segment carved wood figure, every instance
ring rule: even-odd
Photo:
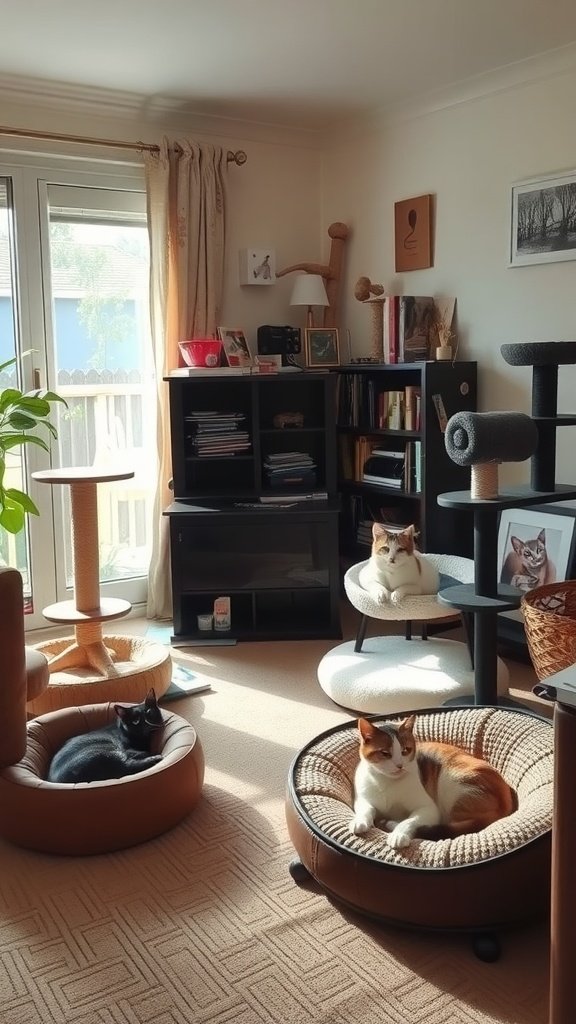
[[[324,310],[323,321],[323,327],[338,327],[339,309],[341,289],[341,278],[346,240],[350,231],[346,224],[339,222],[333,222],[328,229],[328,235],[332,239],[328,264],[304,262],[293,265],[278,271],[276,276],[280,277],[295,271],[303,271],[307,273],[321,275],[324,281],[329,304]]]

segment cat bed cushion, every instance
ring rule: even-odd
[[[405,597],[397,606],[389,602],[381,606],[359,583],[359,575],[362,568],[368,564],[369,560],[365,560],[350,567],[344,575],[344,586],[349,601],[360,613],[369,617],[400,621],[444,619],[453,618],[458,614],[457,610],[439,601],[437,595],[412,595]],[[435,564],[441,576],[449,577],[458,583],[474,583],[474,561],[463,556],[427,553],[425,557]]]
[[[435,708],[417,712],[415,731],[417,739],[450,742],[491,763],[517,792],[518,810],[480,832],[434,842],[416,839],[406,848],[395,852],[388,844],[386,833],[374,827],[364,836],[355,836],[348,830],[353,813],[353,784],[359,746],[356,721],[345,723],[320,734],[299,752],[290,769],[286,802],[286,814],[290,837],[305,868],[328,892],[356,910],[397,923],[436,928],[479,928],[519,922],[544,912],[548,906],[553,792],[553,728],[550,722],[528,713],[498,707]],[[385,720],[383,716],[373,719],[377,724]]]
[[[318,665],[317,676],[321,688],[335,703],[350,710],[370,714],[392,714],[440,705],[450,700],[461,699],[474,694],[474,673],[466,644],[443,638],[405,640],[403,636],[366,637],[360,652],[354,651],[355,641],[348,641],[337,646],[326,653]],[[509,672],[504,662],[498,658],[498,693],[508,693]]]
[[[151,752],[162,754],[162,761],[143,772],[119,779],[71,785],[49,783],[45,778],[52,755],[72,736],[100,728],[115,720],[114,703],[109,703],[56,710],[27,723],[27,751],[19,763],[0,770],[0,835],[17,845],[52,854],[92,854],[108,852],[137,844],[160,834],[173,827],[195,806],[201,795],[204,773],[204,758],[201,743],[194,728],[180,716],[163,710],[164,727],[159,733]]]

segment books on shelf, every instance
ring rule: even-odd
[[[278,493],[262,495],[258,499],[260,503],[264,505],[293,504],[300,502],[317,501],[328,501],[328,492],[319,490],[301,493]]]
[[[432,358],[432,349],[435,343],[433,324],[436,318],[436,309],[434,300],[431,296],[391,295],[386,298],[384,310],[384,353],[386,361],[392,364],[406,362],[424,361]]]
[[[376,380],[356,374],[343,374],[339,377],[338,400],[338,424],[342,427],[356,428],[367,432],[374,429],[403,430],[419,431],[421,427],[421,387],[416,385],[408,385],[400,389],[385,387]]]

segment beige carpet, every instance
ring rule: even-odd
[[[193,648],[176,657],[212,682],[212,690],[169,705],[198,726],[208,766],[202,803],[184,823],[158,840],[113,855],[75,859],[39,855],[0,844],[0,1021],[4,1024],[258,1024],[262,1022],[342,1024],[543,1024],[547,1019],[548,936],[546,923],[503,935],[503,958],[494,965],[476,960],[466,939],[454,935],[411,933],[378,926],[339,908],[319,892],[298,888],[287,871],[293,852],[284,823],[284,789],[291,758],[311,736],[351,716],[331,703],[317,685],[315,671],[319,659],[334,643],[319,641]],[[529,669],[511,662],[515,695],[535,681]]]

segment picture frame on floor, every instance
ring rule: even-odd
[[[500,516],[498,536],[498,581],[518,588],[524,594],[540,586],[573,578],[576,568],[576,508],[560,505],[541,505],[528,508],[504,509]],[[499,635],[507,634],[509,638],[521,643],[525,643],[523,616],[520,609],[499,613]]]

